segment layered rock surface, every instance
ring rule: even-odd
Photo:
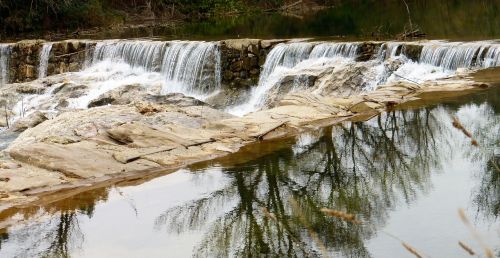
[[[243,146],[253,142],[290,136],[309,130],[347,120],[365,119],[405,102],[418,100],[421,95],[429,92],[458,91],[486,87],[471,80],[454,78],[441,81],[437,83],[422,85],[402,82],[384,86],[373,92],[361,94],[354,94],[347,97],[331,96],[327,97],[309,92],[297,92],[287,95],[273,108],[252,113],[243,117],[235,117],[211,107],[205,103],[176,94],[168,96],[155,96],[143,92],[125,102],[82,110],[64,112],[25,131],[4,151],[0,163],[0,191],[4,193],[3,203],[24,203],[41,192],[75,187],[94,182],[133,175],[138,176],[154,171],[176,168],[199,161],[211,159],[236,152]]]

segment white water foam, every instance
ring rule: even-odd
[[[378,52],[373,60],[363,62],[367,69],[363,74],[365,83],[359,86],[366,91],[376,90],[380,84],[404,80],[416,83],[444,78],[451,76],[460,68],[477,69],[500,66],[500,44],[495,41],[463,42],[430,41],[416,44],[423,46],[418,62],[411,60],[405,56],[405,46],[403,42],[385,42],[379,47]],[[259,109],[263,107],[270,91],[280,86],[281,81],[286,77],[295,76],[294,82],[291,91],[310,85],[308,78],[309,72],[313,70],[329,69],[333,66],[340,67],[354,63],[358,47],[357,43],[323,43],[319,44],[309,43],[284,43],[276,46],[268,56],[262,70],[258,85],[252,89],[250,98],[247,102],[227,109],[230,113],[240,116]],[[313,90],[317,93],[321,91],[322,85]],[[390,68],[399,63],[399,67]]]
[[[53,43],[44,43],[42,49],[40,53],[39,61],[38,74],[38,78],[43,78],[47,76],[47,69],[49,61],[50,54],[52,47]]]
[[[140,40],[136,41],[124,40],[109,40],[99,42],[92,48],[89,41],[86,45],[86,58],[83,71],[67,74],[65,82],[74,85],[83,85],[85,92],[81,97],[65,99],[68,104],[67,108],[80,109],[86,109],[91,102],[103,94],[123,86],[136,85],[152,91],[153,94],[178,92],[201,99],[205,98],[218,91],[220,87],[220,51],[217,43],[199,42],[184,42],[180,41],[166,42]],[[53,98],[54,85],[42,95],[27,95],[15,105],[14,110],[16,114],[12,119],[16,120],[32,113],[36,110],[47,112],[54,112],[58,103]],[[44,45],[41,52],[39,69],[40,77],[44,77],[50,53],[51,43]],[[2,64],[7,63],[9,55],[5,55],[11,49],[6,45],[1,45],[1,57]],[[2,79],[7,77],[2,75]]]
[[[465,43],[461,42],[445,42],[435,41],[425,44],[422,50],[419,62],[436,66],[449,70],[455,70],[459,68],[481,68],[494,67],[500,65],[500,44],[492,42],[469,42]]]
[[[7,44],[0,44],[0,87],[8,83],[9,81],[9,65],[11,49],[11,45]]]
[[[212,93],[220,88],[220,50],[216,43],[204,42],[176,41],[167,42],[151,41],[105,41],[97,43],[91,61],[86,61],[93,66],[100,62],[104,61],[111,66],[122,63],[126,63],[133,69],[140,68],[147,73],[155,72],[161,74],[166,82],[162,90],[164,94],[177,92],[192,96],[201,96]]]
[[[241,116],[254,111],[262,107],[266,100],[267,94],[272,88],[277,86],[284,76],[292,72],[320,64],[324,64],[338,61],[339,57],[350,58],[353,60],[357,52],[357,43],[328,43],[316,44],[307,43],[301,43],[279,44],[273,48],[267,57],[260,76],[258,85],[252,89],[250,98],[246,103],[228,108],[227,111],[234,115]],[[293,88],[298,88],[303,80],[298,78]]]

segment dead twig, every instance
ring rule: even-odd
[[[471,139],[471,144],[475,146],[479,146],[478,142],[472,137],[472,133],[469,132],[462,124],[456,116],[452,116],[452,121],[453,119],[452,125],[456,128],[462,131],[464,135]]]
[[[414,255],[418,258],[423,258],[423,256],[414,248],[408,244],[404,242],[401,242],[402,246],[408,251]]]
[[[384,231],[381,231],[384,233],[400,242],[403,247],[409,252],[418,258],[428,257],[430,256],[426,255],[424,256],[422,252],[420,252],[416,249],[410,245],[394,235]]]
[[[458,243],[461,248],[463,249],[472,256],[476,255],[475,254],[475,253],[471,248],[461,241],[458,242]]]

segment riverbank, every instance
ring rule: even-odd
[[[472,77],[463,75],[427,84],[417,84],[401,82],[380,87],[375,91],[345,98],[313,96],[305,92],[298,92],[285,96],[276,107],[240,117],[230,117],[208,107],[187,104],[185,108],[177,105],[150,103],[143,105],[112,106],[66,113],[26,131],[3,153],[0,188],[2,192],[1,210],[64,198],[79,192],[113,183],[165,173],[188,165],[234,153],[244,146],[257,142],[284,138],[344,121],[364,121],[385,111],[420,101],[463,94],[494,86],[490,81],[500,81],[497,68],[491,72],[481,72],[480,76]],[[194,128],[185,124],[193,119],[202,121]],[[168,114],[176,119],[153,122]],[[187,118],[178,120],[180,115]]]
[[[0,122],[2,138],[13,142],[2,146],[0,179],[3,209],[19,205],[27,205],[60,191],[77,190],[174,170],[188,165],[238,152],[243,147],[263,141],[282,139],[344,121],[363,121],[388,110],[435,98],[461,95],[473,90],[494,87],[499,83],[500,45],[496,40],[464,42],[428,41],[402,42],[396,41],[334,42],[305,39],[236,39],[211,42],[142,40],[74,40],[51,42],[36,40],[0,45],[0,107]]]

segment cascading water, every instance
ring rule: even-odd
[[[500,44],[491,42],[475,42],[471,43],[453,42],[431,42],[423,46],[419,62],[436,66],[449,70],[455,70],[458,68],[472,68],[476,67],[481,68],[494,67],[500,65]]]
[[[38,78],[43,78],[47,76],[47,69],[49,61],[50,54],[52,47],[53,43],[44,43],[42,49],[40,53],[39,61],[38,74]]]
[[[220,89],[220,55],[218,46],[214,43],[204,42],[191,42],[175,41],[169,42],[147,41],[107,41],[97,43],[92,56],[92,60],[86,60],[87,64],[95,65],[100,62],[106,61],[111,65],[116,65],[116,63],[125,63],[136,69],[141,69],[147,72],[157,72],[161,74],[166,82],[165,86],[162,91],[164,93],[179,92],[190,95],[208,94]]]
[[[383,61],[390,58],[395,58],[401,54],[402,43],[400,42],[386,42],[381,45],[378,50],[376,57],[379,61]]]
[[[311,52],[309,57],[310,59],[325,58],[342,57],[355,58],[358,50],[358,44],[354,43],[334,43],[336,44],[328,43],[323,43],[315,46]]]
[[[166,50],[163,58],[161,71],[162,75],[166,76],[168,86],[162,90],[163,93],[176,92],[181,92],[188,93],[199,92],[205,94],[210,94],[220,89],[221,74],[220,61],[220,54],[218,46],[212,43],[202,42],[171,42]]]
[[[2,86],[8,83],[9,81],[9,64],[10,58],[11,46],[7,44],[0,44],[0,86]]]
[[[147,41],[103,41],[96,44],[90,63],[94,65],[99,62],[107,60],[113,63],[123,62],[128,64],[133,68],[142,68],[148,71],[159,71],[161,59],[161,57],[167,45],[167,42]]]
[[[294,43],[286,44],[282,43],[274,47],[267,57],[260,76],[258,85],[252,90],[250,98],[246,103],[229,108],[228,112],[237,115],[243,115],[253,111],[263,106],[266,100],[268,92],[274,87],[279,87],[279,83],[287,73],[293,70],[294,68],[303,69],[302,63],[308,62],[305,66],[314,65],[315,62],[324,63],[334,62],[340,57],[354,60],[356,56],[358,47],[358,43],[323,43],[319,44],[307,43]],[[294,80],[295,84],[306,84],[308,80],[300,77]],[[294,89],[300,88],[300,85],[294,85]]]

